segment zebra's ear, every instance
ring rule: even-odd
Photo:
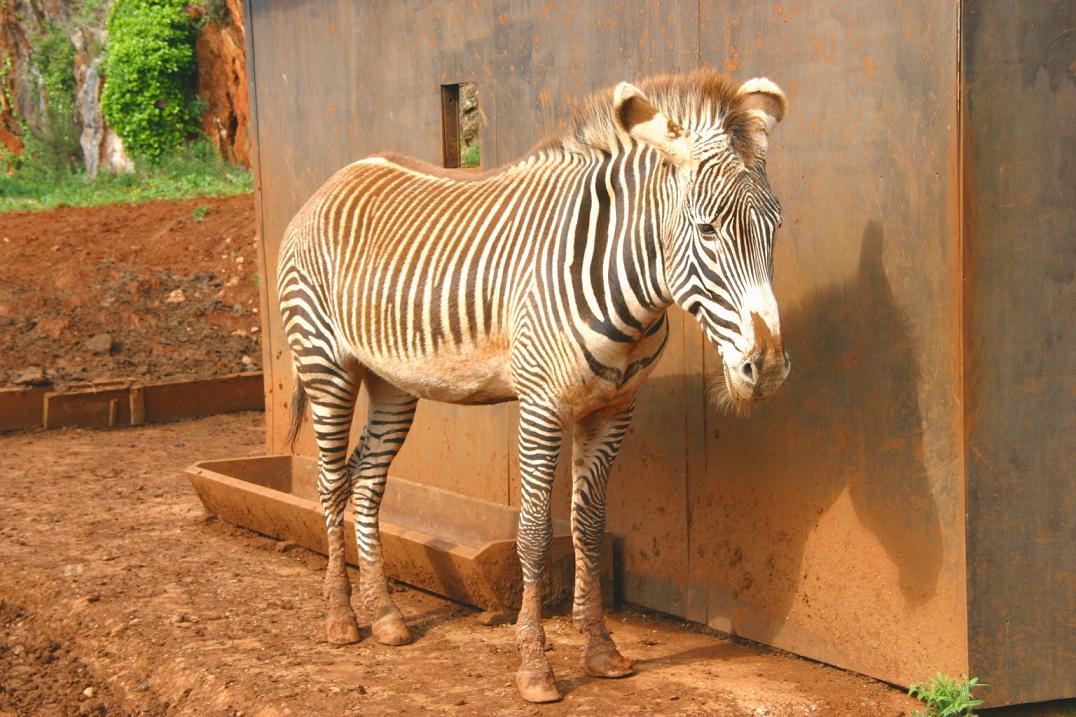
[[[754,78],[743,83],[738,90],[739,106],[757,119],[757,127],[753,134],[753,139],[763,149],[767,148],[768,135],[775,125],[783,119],[788,107],[786,96],[778,86],[767,78]]]
[[[638,88],[628,82],[622,82],[614,89],[613,108],[614,120],[618,128],[633,139],[656,149],[678,165],[692,164],[692,143],[689,133],[654,107],[644,93]]]

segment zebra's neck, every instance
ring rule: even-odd
[[[664,238],[679,195],[674,169],[663,164],[654,152],[637,149],[616,154],[600,153],[584,158],[574,155],[530,158],[518,167],[550,165],[563,199],[551,214],[555,223],[546,269],[559,275],[566,296],[576,315],[592,328],[613,341],[631,343],[645,333],[672,302],[665,275]]]

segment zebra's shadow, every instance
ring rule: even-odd
[[[895,569],[904,608],[913,609],[934,597],[942,564],[942,532],[937,503],[925,459],[924,420],[919,398],[920,370],[916,360],[917,339],[897,303],[883,265],[884,234],[881,225],[871,221],[864,230],[857,273],[851,280],[817,291],[798,304],[782,308],[782,327],[793,363],[790,377],[775,397],[757,407],[749,419],[721,416],[708,407],[705,422],[705,468],[687,477],[688,511],[687,547],[668,546],[667,554],[686,560],[687,580],[659,578],[644,591],[683,607],[674,611],[722,630],[767,641],[786,628],[793,603],[813,593],[804,584],[820,580],[830,586],[814,592],[815,597],[827,596],[846,574]],[[867,545],[849,545],[843,552],[812,549],[809,565],[804,563],[808,543],[824,521],[830,520],[828,541],[833,541],[834,521],[850,521],[851,514],[873,537],[891,566]],[[683,376],[658,377],[654,393],[666,400],[697,400],[683,391]],[[641,488],[632,484],[654,478],[621,472],[614,476],[615,489],[628,495]],[[618,563],[623,566],[627,551],[637,550],[630,533],[617,536]],[[682,466],[669,466],[669,474],[681,473]],[[838,599],[851,600],[856,593],[847,592]]]

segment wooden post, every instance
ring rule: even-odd
[[[443,166],[447,168],[458,168],[460,164],[460,112],[459,107],[460,93],[458,84],[441,85],[442,113],[442,148]]]
[[[129,395],[130,421],[132,426],[142,425],[145,421],[145,399],[144,388],[140,386],[135,386],[130,389]]]

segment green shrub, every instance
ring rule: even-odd
[[[133,156],[154,162],[159,160],[180,146],[187,137],[197,134],[198,118],[192,110],[196,69],[193,45],[196,28],[186,12],[186,0],[116,0],[108,19],[109,44],[107,49],[106,80],[102,96],[102,110],[105,118],[116,130]]]
[[[48,105],[71,115],[71,119],[74,120],[76,88],[75,69],[75,48],[68,35],[68,28],[56,25],[49,25],[43,35],[35,39],[31,62],[40,74]]]
[[[80,170],[82,160],[78,126],[65,121],[49,110],[44,120],[44,126],[39,129],[31,129],[24,124],[21,133],[23,144],[23,152],[21,156],[7,164],[14,165],[23,178],[33,181],[60,180]]]
[[[36,127],[24,122],[20,133],[24,143],[24,153],[16,165],[38,178],[56,178],[68,175],[79,166],[81,156],[79,123],[77,118],[75,64],[75,49],[69,37],[69,28],[58,25],[47,25],[41,34],[33,39],[33,51],[29,62],[41,81],[41,104],[44,108],[44,114],[35,121]]]
[[[212,24],[218,26],[226,25],[229,21],[231,16],[226,0],[201,0],[196,4],[202,9],[201,22],[202,25]]]

